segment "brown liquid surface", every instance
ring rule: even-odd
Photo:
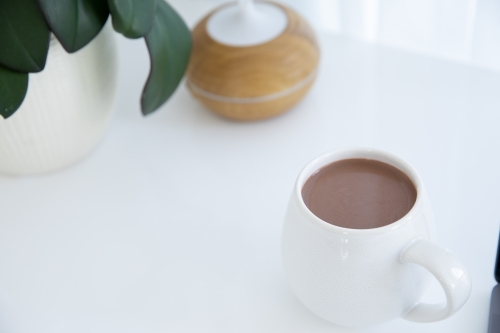
[[[415,204],[417,192],[414,185],[407,175],[398,169],[386,163],[367,159],[348,159],[335,162],[325,166],[312,175],[303,186],[302,193],[303,200],[311,212],[324,221],[342,227],[356,229],[365,229],[381,227],[393,223],[407,214]]]

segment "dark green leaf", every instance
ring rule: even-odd
[[[88,44],[100,31],[106,22],[109,12],[106,0],[38,0],[44,15],[51,29],[67,52],[76,52]],[[16,0],[2,0],[5,1],[18,1]]]
[[[151,68],[149,76],[143,91],[141,102],[142,110],[143,114],[146,115],[154,111],[162,105],[172,94],[180,83],[188,64],[191,50],[191,34],[189,29],[179,15],[166,3],[162,0],[158,0],[157,5],[154,22],[152,27],[145,37],[151,60]]]
[[[0,115],[6,118],[10,117],[21,105],[25,97],[28,86],[28,74],[13,71],[4,67],[0,66]]]
[[[107,0],[112,17],[113,27],[118,32],[129,38],[139,38],[145,36],[149,31],[151,29],[155,14],[156,0]]]
[[[35,0],[0,0],[0,64],[17,71],[28,72],[38,72],[44,69],[49,46],[50,32],[43,16]]]

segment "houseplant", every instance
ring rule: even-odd
[[[103,131],[88,128],[77,135],[63,124],[59,124],[60,134],[50,123],[60,122],[64,119],[35,119],[38,109],[48,112],[61,106],[61,99],[94,89],[93,85],[101,84],[101,93],[109,86],[109,95],[113,94],[116,77],[113,40],[106,36],[106,22],[111,15],[113,29],[128,38],[144,38],[150,55],[151,70],[141,96],[141,109],[145,116],[159,108],[172,94],[182,78],[188,63],[191,47],[191,33],[178,14],[163,0],[0,0],[0,117],[0,171],[11,173],[36,173],[54,170],[72,163],[87,153],[99,140],[88,140],[86,144],[78,144],[78,138],[95,131],[99,137]],[[50,87],[50,79],[43,80],[44,89],[28,86],[43,77],[46,63],[51,66],[51,55],[58,47],[69,54],[63,57],[77,57],[86,52],[86,58],[91,58],[90,65],[77,64],[66,71],[57,68],[51,70],[64,78],[54,87]],[[76,88],[82,91],[64,91],[76,76],[83,76],[84,85]],[[79,126],[77,122],[89,124],[98,117],[94,114],[90,120],[83,116],[73,117],[74,126]],[[72,103],[65,104],[65,115],[85,103]],[[98,83],[100,71],[109,72],[107,83]],[[50,162],[44,161],[43,154],[50,149]],[[58,96],[47,98],[42,96],[58,90]],[[100,55],[101,49],[112,54],[105,59]],[[98,127],[102,127],[109,117],[101,117]],[[28,124],[36,123],[36,130],[30,131]],[[40,142],[50,135],[52,139],[47,142]],[[72,141],[76,141],[75,148],[67,145]],[[72,153],[80,145],[82,152]],[[108,103],[107,112],[112,109],[112,103]],[[57,147],[57,142],[62,142],[63,148]],[[57,156],[67,156],[58,162]],[[31,90],[36,97],[31,101]],[[22,113],[29,114],[24,121]],[[63,55],[54,55],[58,60]],[[10,146],[3,147],[8,141]],[[90,82],[89,75],[95,82]],[[8,165],[1,165],[8,160]]]

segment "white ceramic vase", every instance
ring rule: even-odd
[[[107,24],[96,38],[81,50],[73,54],[68,54],[56,39],[52,37],[45,70],[36,74],[30,74],[28,92],[22,105],[13,116],[5,120],[0,116],[0,172],[14,175],[35,174],[53,171],[73,164],[91,151],[98,143],[104,134],[112,115],[117,84],[117,63],[116,44],[111,25]]]

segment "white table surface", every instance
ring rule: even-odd
[[[220,332],[351,332],[314,316],[295,298],[285,278],[280,259],[280,238],[283,215],[296,176],[308,161],[327,150],[351,146],[367,146],[385,149],[406,159],[420,172],[434,208],[440,242],[462,259],[473,279],[473,292],[466,306],[451,319],[431,324],[415,324],[400,319],[362,332],[486,332],[500,217],[500,74],[470,65],[425,56],[327,33],[320,33],[322,60],[319,78],[309,95],[288,114],[266,121],[250,123],[229,122],[208,112],[192,99],[183,85],[160,111],[142,120],[138,108],[140,92],[149,66],[142,42],[119,39],[122,69],[116,116],[102,144],[85,161],[63,171],[43,176],[18,178],[0,177],[0,333],[48,332],[97,333]],[[427,302],[445,298],[436,282],[424,297]]]

